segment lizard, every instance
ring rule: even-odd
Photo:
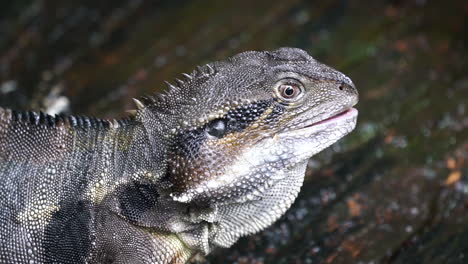
[[[201,66],[168,86],[165,92],[135,99],[136,108],[128,117],[108,120],[74,115],[48,115],[41,112],[22,111],[0,108],[0,263],[186,263],[196,255],[206,255],[220,247],[230,247],[241,237],[261,231],[281,217],[294,201],[303,183],[308,159],[352,131],[356,126],[358,93],[350,78],[338,71],[317,61],[305,51],[297,48],[281,48],[273,51],[247,51],[228,58]]]

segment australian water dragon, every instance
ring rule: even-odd
[[[316,61],[303,50],[292,48],[282,48],[271,52],[245,52],[224,60],[202,66],[173,85],[164,93],[135,100],[137,109],[131,117],[119,120],[106,120],[75,116],[52,116],[35,112],[23,112],[0,108],[0,263],[184,263],[196,253],[207,254],[217,247],[229,247],[241,237],[267,228],[288,209],[297,195],[302,184],[308,158],[340,139],[355,127],[357,112],[353,107],[357,102],[357,92],[351,80],[341,73]]]

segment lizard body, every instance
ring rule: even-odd
[[[352,106],[357,103],[357,92],[351,80],[341,73],[318,62],[301,49],[284,48],[269,52],[243,52],[226,60],[208,64],[185,76],[185,80],[169,86],[169,90],[162,95],[145,97],[135,101],[138,108],[134,116],[117,121],[73,116],[52,116],[30,112],[19,112],[0,108],[0,263],[184,263],[196,253],[207,254],[217,247],[229,247],[241,237],[262,230],[270,225],[288,209],[296,197],[302,184],[308,158],[330,145],[354,129],[358,112]]]

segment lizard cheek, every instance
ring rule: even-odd
[[[181,202],[187,202],[194,201],[200,203],[214,202],[221,203],[226,200],[244,196],[252,184],[250,181],[254,180],[251,176],[254,164],[257,164],[264,159],[256,154],[257,142],[262,141],[261,136],[267,135],[264,133],[259,133],[260,128],[256,125],[252,125],[240,132],[232,132],[219,139],[209,139],[205,137],[202,143],[188,140],[183,141],[184,145],[171,153],[169,168],[170,180],[172,184],[172,196],[174,200]],[[241,138],[244,144],[239,144]]]
[[[220,144],[216,141],[207,140],[202,145],[198,146],[197,152],[193,148],[185,152],[173,153],[170,159],[170,179],[173,185],[172,190],[174,199],[181,202],[188,202],[195,199],[199,202],[204,199],[211,199],[209,190],[209,183],[213,184],[219,178],[225,173],[225,166],[231,162],[239,150],[235,148],[229,148],[224,145]]]

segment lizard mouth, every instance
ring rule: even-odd
[[[316,131],[315,132],[323,130],[327,126],[340,123],[353,122],[355,123],[356,118],[358,114],[358,110],[354,108],[348,108],[348,109],[318,121],[316,120],[309,120],[299,125],[292,127],[292,131],[303,132],[307,131],[310,132]]]
[[[331,123],[337,121],[351,117],[357,115],[357,109],[353,108],[351,108],[344,111],[330,117],[324,119],[320,121],[304,126],[303,128],[307,128],[323,124]]]

